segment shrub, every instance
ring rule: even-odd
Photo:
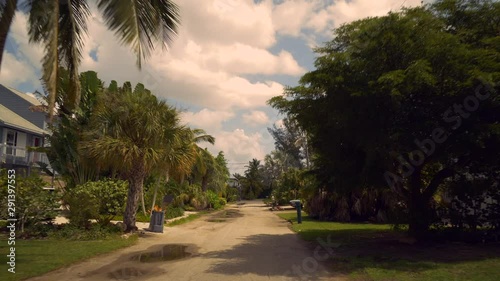
[[[7,170],[0,170],[0,188],[1,198],[0,198],[2,206],[8,206],[8,184],[14,185],[16,190],[15,205],[16,210],[15,217],[17,220],[16,227],[23,232],[25,228],[34,227],[44,221],[51,220],[58,214],[60,205],[60,197],[58,192],[45,190],[42,188],[48,185],[48,184],[44,182],[40,176],[35,174],[27,177],[22,177],[18,174],[14,181],[8,182],[8,175]],[[0,212],[2,218],[5,219],[10,218],[8,212],[8,208],[2,208]]]
[[[215,209],[220,209],[227,203],[225,198],[222,198],[217,195],[214,191],[210,190],[209,189],[206,193],[206,197],[208,202],[209,207]]]
[[[120,180],[116,181],[108,179],[99,181],[89,182],[78,186],[70,192],[67,200],[70,206],[70,222],[75,225],[80,227],[89,228],[90,224],[90,219],[95,218],[99,224],[103,226],[108,225],[111,220],[114,216],[123,212],[127,196],[128,187],[128,183]]]
[[[219,198],[219,203],[221,206],[225,206],[227,204],[227,200],[224,198]]]
[[[184,210],[187,211],[195,211],[195,208],[191,206],[184,206]]]
[[[184,209],[180,208],[181,207],[177,207],[170,205],[172,206],[168,206],[165,211],[165,217],[166,219],[170,219],[182,216],[184,215]]]
[[[239,191],[237,188],[227,185],[226,188],[226,198],[227,202],[231,202],[236,201],[239,199]]]
[[[190,200],[190,205],[196,210],[202,210],[206,208],[208,204],[208,201],[206,195],[203,193],[198,193],[200,194],[196,194],[195,197]]]
[[[110,224],[106,225],[96,224],[91,224],[88,229],[82,231],[81,228],[73,224],[66,224],[61,226],[56,230],[50,233],[49,237],[57,239],[70,240],[89,240],[108,239],[114,237],[118,234],[122,232],[119,226],[114,225]]]

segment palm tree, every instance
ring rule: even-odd
[[[215,164],[215,160],[211,153],[205,148],[201,148],[198,144],[201,142],[207,142],[213,145],[215,143],[215,139],[212,135],[207,135],[204,130],[200,129],[194,129],[192,132],[192,144],[193,148],[196,152],[196,159],[194,164],[191,170],[191,180],[201,180],[202,184],[201,184],[203,192],[206,191],[208,180],[209,175],[208,174]]]
[[[244,182],[244,186],[246,190],[245,195],[249,196],[249,199],[254,199],[253,197],[257,198],[262,190],[262,177],[260,167],[260,161],[255,158],[248,162],[250,163],[246,166],[247,170],[245,172]]]
[[[182,175],[189,173],[196,157],[196,152],[192,145],[191,141],[193,132],[189,128],[177,125],[179,120],[177,120],[176,124],[168,124],[171,125],[175,125],[175,127],[167,137],[164,142],[169,144],[163,149],[162,161],[156,166],[155,171],[159,176],[159,180],[161,176],[165,176],[165,183],[168,183],[171,175],[173,174]],[[151,209],[152,211],[156,202],[159,181],[156,182],[153,197]]]
[[[135,230],[136,214],[139,196],[142,192],[144,179],[149,173],[162,167],[166,167],[164,157],[173,151],[172,136],[178,136],[180,131],[185,130],[179,123],[179,115],[177,110],[171,107],[164,102],[159,100],[139,83],[132,92],[127,86],[118,91],[108,91],[108,94],[103,96],[93,117],[92,121],[96,128],[81,145],[80,149],[96,161],[104,166],[115,167],[121,171],[129,182],[129,189],[124,218],[124,222],[127,231]],[[102,130],[102,124],[106,124],[106,131]]]
[[[70,75],[71,87],[69,92],[71,104],[66,105],[71,109],[75,108],[79,102],[80,86],[78,76],[78,69],[82,56],[84,41],[84,36],[87,32],[87,22],[91,13],[87,0],[0,0],[0,66],[7,36],[16,11],[20,8],[28,12],[28,31],[30,42],[42,44],[45,49],[45,54],[42,60],[42,80],[49,95],[49,115],[52,117],[57,95],[57,83],[59,67],[64,65],[69,71]],[[141,69],[142,59],[147,59],[154,48],[155,42],[161,42],[164,48],[170,44],[173,36],[177,34],[177,27],[180,21],[178,6],[170,0],[97,0],[97,7],[102,13],[108,28],[113,31],[120,39],[122,43],[131,47],[137,56],[137,66]]]

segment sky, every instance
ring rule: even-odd
[[[314,69],[315,54],[311,49],[332,39],[332,30],[344,23],[371,16],[381,16],[404,7],[419,6],[422,0],[210,0],[173,0],[180,7],[181,23],[177,36],[168,50],[157,49],[143,65],[140,71],[136,66],[136,55],[127,47],[121,45],[112,32],[108,31],[95,4],[91,4],[92,15],[88,23],[88,28],[80,71],[94,70],[105,83],[115,79],[120,84],[126,81],[145,84],[155,95],[181,110],[182,121],[194,128],[200,128],[216,138],[216,145],[205,145],[214,154],[223,151],[228,161],[231,173],[244,172],[246,163],[253,158],[261,160],[274,149],[274,141],[266,129],[274,124],[279,124],[283,117],[265,103],[268,99],[283,93],[283,86],[295,86],[302,75]],[[25,13],[17,12],[7,42],[0,75],[0,83],[27,93],[43,90],[39,81],[41,75],[40,68],[43,48],[28,42]]]

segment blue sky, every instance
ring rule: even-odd
[[[266,130],[282,118],[275,110],[266,105],[267,99],[281,94],[284,86],[293,86],[305,72],[312,70],[315,56],[311,48],[331,39],[331,30],[341,24],[369,16],[378,16],[400,9],[402,5],[411,6],[419,5],[421,0],[273,0],[173,0],[180,6],[182,21],[178,36],[167,53],[159,48],[139,71],[135,65],[135,56],[128,48],[121,46],[112,33],[107,30],[97,9],[91,4],[92,16],[89,20],[89,33],[86,39],[84,54],[80,71],[95,70],[104,81],[117,80],[119,84],[127,81],[143,83],[159,97],[166,99],[171,104],[183,109],[183,121],[193,127],[201,128],[216,137],[216,144],[206,146],[214,153],[224,150],[232,172],[242,172],[245,163],[254,158],[261,159],[274,148],[273,140]],[[28,43],[26,27],[26,16],[18,12],[9,35],[0,76],[0,83],[13,87],[28,93],[40,90],[40,60],[43,55],[43,48]]]

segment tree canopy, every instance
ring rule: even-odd
[[[286,88],[283,95],[270,99],[269,104],[297,122],[308,134],[315,153],[315,172],[319,181],[331,191],[345,192],[367,187],[390,188],[404,198],[409,212],[410,230],[416,234],[426,230],[429,224],[431,198],[439,188],[459,175],[470,174],[474,177],[485,176],[493,183],[498,181],[499,162],[500,132],[500,102],[498,93],[500,77],[500,42],[499,25],[500,3],[491,1],[453,1],[443,0],[431,5],[404,9],[400,12],[392,12],[385,16],[364,19],[343,25],[335,30],[333,40],[314,50],[318,55],[315,64],[316,69],[305,74],[300,80],[299,86]]]

